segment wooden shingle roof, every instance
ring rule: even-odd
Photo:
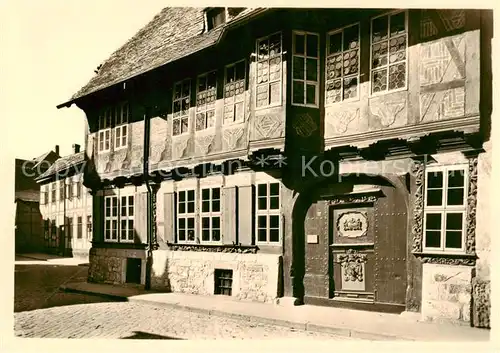
[[[126,43],[112,54],[102,65],[95,76],[67,102],[60,105],[58,107],[68,106],[76,100],[83,97],[169,63],[214,45],[220,40],[226,28],[243,19],[253,16],[266,10],[261,8],[247,8],[224,25],[208,32],[205,27],[205,17],[203,8],[175,7],[164,8],[164,9]]]

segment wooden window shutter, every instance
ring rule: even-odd
[[[236,187],[227,187],[222,190],[223,204],[222,221],[223,226],[222,231],[222,240],[224,244],[230,244],[237,243],[236,218],[236,212],[237,208],[236,201]]]
[[[134,200],[134,214],[135,242],[140,242],[144,244],[148,243],[147,229],[148,227],[147,204],[147,192],[139,192],[135,193]]]
[[[94,223],[92,228],[93,232],[92,238],[94,242],[103,242],[104,240],[104,196],[100,195],[93,195],[93,217]]]
[[[165,193],[164,196],[164,241],[171,243],[175,242],[176,237],[175,236],[175,193]]]

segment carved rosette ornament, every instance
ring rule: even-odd
[[[478,172],[478,157],[474,156],[469,159],[469,184],[467,200],[467,219],[466,226],[467,224],[466,245],[466,254],[475,254],[475,242],[476,220],[477,198]]]
[[[415,179],[416,188],[414,197],[413,208],[413,216],[412,235],[413,239],[412,244],[412,252],[416,253],[420,253],[422,250],[423,228],[424,195],[424,190],[425,166],[423,162],[418,161],[414,161],[412,168],[412,174],[414,175]]]
[[[370,195],[356,196],[352,195],[354,196],[341,197],[337,197],[327,201],[329,205],[337,205],[351,203],[373,203],[379,198],[375,195]]]
[[[363,263],[366,263],[367,259],[366,254],[359,254],[356,250],[352,249],[348,249],[345,254],[338,254],[338,261],[342,266],[344,279],[346,282],[351,281],[356,281],[363,282]]]

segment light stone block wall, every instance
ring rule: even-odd
[[[146,255],[144,250],[124,249],[91,248],[90,252],[89,261],[88,281],[90,282],[112,284],[122,284],[126,283],[126,276],[127,258],[139,258],[142,260],[141,273],[141,284],[145,284]]]
[[[202,295],[213,295],[215,287],[214,269],[229,269],[233,270],[232,296],[238,299],[262,302],[272,302],[277,298],[280,267],[280,255],[272,254],[242,254],[207,252],[176,251],[161,250],[153,252],[152,285],[154,289]]]
[[[446,321],[454,323],[466,323],[470,322],[471,299],[471,287],[472,267],[468,266],[464,266],[433,264],[423,263],[422,288],[422,319],[428,321]]]

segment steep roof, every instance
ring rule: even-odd
[[[39,182],[42,180],[61,172],[65,171],[72,167],[79,165],[85,161],[85,155],[84,151],[77,153],[62,157],[55,161],[48,170],[35,179]]]
[[[240,20],[253,16],[266,10],[259,8],[247,8],[231,19],[222,26],[210,31],[205,31],[204,8],[177,7],[164,9],[126,43],[112,54],[102,65],[95,76],[67,102],[58,106],[58,108],[69,105],[77,99],[126,80],[174,61],[214,45],[220,40],[224,30]]]

